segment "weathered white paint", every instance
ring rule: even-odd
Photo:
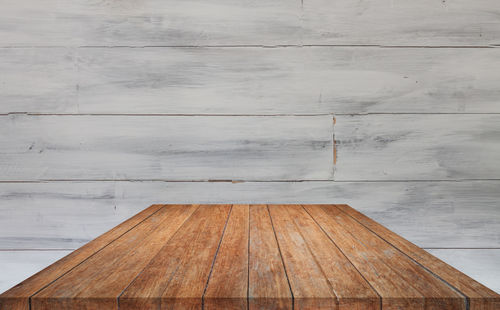
[[[460,0],[446,1],[424,0],[417,1],[409,0],[376,0],[360,1],[338,0],[333,3],[327,0],[281,0],[267,1],[263,0],[247,1],[213,0],[206,1],[194,0],[97,1],[85,0],[65,1],[61,0],[2,0],[2,9],[0,13],[0,35],[2,46],[36,46],[59,45],[66,46],[89,45],[133,46],[156,45],[224,45],[339,44],[420,45],[478,45],[499,44],[500,28],[499,14],[500,8],[496,0]]]
[[[449,180],[472,179],[500,179],[500,115],[357,115],[336,117],[335,134],[337,153],[337,162],[335,176],[335,180]]]
[[[331,116],[243,117],[230,117],[220,116],[198,117],[173,116],[169,117],[147,116],[46,116],[8,115],[0,117],[0,179],[8,181],[19,180],[90,179],[94,180],[119,179],[206,180],[266,180],[329,179],[333,178],[333,122]]]
[[[93,113],[238,114],[398,113],[500,113],[500,90],[498,86],[500,79],[500,49],[456,49],[320,47],[288,48],[91,48],[69,49],[64,48],[36,49],[30,48],[0,49],[0,76],[1,98],[0,113],[19,112],[46,113]]]
[[[498,44],[500,40],[500,21],[498,17],[500,12],[500,5],[495,0],[480,0],[476,1],[460,0],[442,1],[428,0],[373,0],[363,1],[337,0],[333,2],[329,0],[303,0],[303,12],[301,17],[303,32],[303,44],[313,44],[319,42],[323,44],[371,44],[405,46],[413,46],[426,45],[439,46],[452,45],[456,46],[465,45]]]
[[[500,249],[426,249],[432,254],[454,267],[500,294]]]
[[[72,251],[0,251],[0,293],[19,283],[25,279],[46,267],[61,258],[70,253]]]
[[[500,209],[497,204],[500,199],[500,181],[466,181],[460,182],[246,182],[242,183],[220,182],[64,182],[30,183],[0,183],[0,249],[33,249],[76,248],[98,236],[153,203],[347,203],[418,245],[424,247],[500,247]]]

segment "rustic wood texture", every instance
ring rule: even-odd
[[[498,309],[500,306],[500,295],[487,288],[450,266],[413,244],[406,240],[379,224],[347,205],[341,205],[337,208],[345,213],[340,217],[347,218],[345,214],[359,222],[359,223],[403,253],[417,262],[425,268],[439,277],[444,281],[464,294],[469,298],[471,309]]]
[[[343,0],[332,3],[326,0],[291,1],[279,0],[271,2],[262,0],[249,2],[220,0],[201,1],[147,0],[140,3],[79,0],[75,1],[47,0],[42,3],[34,0],[25,0],[20,3],[13,0],[3,0],[0,15],[0,34],[3,46],[105,46],[225,45],[336,44],[340,45],[351,44],[357,45],[370,44],[384,45],[437,46],[487,45],[499,44],[500,30],[498,16],[500,9],[494,0],[417,1],[403,0],[396,2],[385,0],[373,0],[357,2]]]
[[[296,48],[111,48],[57,49],[41,50],[29,48],[0,49],[0,80],[2,87],[0,113],[21,112],[39,113],[146,114],[221,114],[234,115],[259,114],[266,115],[281,114],[412,113],[500,113],[500,106],[497,100],[500,94],[496,81],[500,80],[500,54],[498,49],[467,49],[347,47],[323,47]]]
[[[387,115],[337,116],[335,128],[337,164],[335,174],[335,180],[349,181],[354,180],[447,180],[480,179],[497,179],[500,175],[500,166],[496,155],[500,152],[500,114],[490,115],[456,115],[451,118],[444,115]]]
[[[0,307],[14,310],[29,310],[29,299],[34,295],[85,261],[90,257],[97,253],[131,230],[132,228],[146,220],[160,210],[161,205],[153,205],[131,218],[73,252],[46,268],[7,291],[3,293],[0,302]]]
[[[86,252],[86,258],[72,260],[70,265],[66,257],[0,296],[1,310],[98,309],[225,309],[293,309],[320,309],[352,310],[356,309],[495,310],[500,304],[500,296],[492,291],[346,205],[154,205],[93,242],[95,248],[85,247],[72,253]]]
[[[184,181],[223,180],[262,180],[331,179],[333,175],[333,123],[330,116],[313,116],[263,117],[256,116],[228,117],[198,117],[172,116],[167,119],[157,116],[148,116],[148,122],[144,124],[144,118],[136,116],[123,117],[107,116],[0,116],[0,145],[5,145],[0,152],[0,180],[6,181],[87,179],[100,180],[133,179],[154,179]],[[82,156],[82,150],[87,154]]]

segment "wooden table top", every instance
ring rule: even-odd
[[[109,309],[265,309],[326,309],[359,310],[382,309],[488,310],[500,309],[500,295],[480,284],[347,205],[153,205],[50,266],[0,295],[0,310]]]

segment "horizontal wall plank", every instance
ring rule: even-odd
[[[464,181],[460,182],[246,182],[242,183],[220,182],[63,182],[31,183],[0,183],[0,249],[76,248],[98,236],[153,203],[347,203],[409,240],[422,247],[500,247],[500,210],[498,206],[500,181]]]
[[[362,116],[340,116],[336,118],[335,132],[337,156],[335,180],[446,180],[469,179],[500,179],[500,167],[498,157],[500,150],[500,115],[366,115]]]
[[[427,249],[427,251],[471,277],[495,291],[500,293],[500,249]]]
[[[199,1],[195,0],[177,1],[146,0],[139,3],[79,0],[75,1],[47,0],[42,2],[33,0],[16,1],[4,0],[0,15],[0,35],[4,46],[62,45],[67,46],[90,45],[134,46],[155,45],[229,45],[333,44],[430,45],[478,45],[499,44],[500,34],[499,8],[495,0],[464,0],[444,1],[422,0],[417,2],[410,0],[391,1],[387,0],[375,0],[356,2],[341,0],[333,3],[326,0],[264,1],[235,1],[221,0]]]
[[[126,179],[197,180],[262,180],[331,179],[333,175],[333,122],[331,116],[234,117],[220,116],[189,117],[179,116],[162,117],[156,116],[40,116],[11,115],[0,117],[0,180],[27,180],[90,179],[95,180]]]
[[[410,45],[438,46],[449,45],[467,45],[498,44],[500,40],[500,21],[498,17],[500,6],[493,0],[480,0],[473,3],[467,0],[440,1],[428,0],[419,1],[405,0],[400,1],[386,0],[353,1],[343,0],[332,2],[328,0],[303,0],[303,12],[301,17],[303,30],[303,44],[313,44],[319,42],[323,44],[372,44],[405,46]]]
[[[56,261],[70,253],[72,251],[0,251],[0,293],[19,283],[39,271]]]
[[[274,114],[429,113],[500,113],[500,90],[496,82],[500,79],[500,49],[457,49],[318,47],[298,48],[102,48],[0,49],[0,67],[3,73],[0,77],[2,87],[0,113],[20,112],[43,113],[125,113],[200,114]]]

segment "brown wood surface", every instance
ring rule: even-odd
[[[383,239],[430,271],[469,298],[470,310],[489,310],[500,309],[500,295],[437,258],[378,223],[349,206],[344,204],[335,206],[353,218]]]
[[[0,295],[0,310],[97,309],[102,310],[123,309],[220,309],[235,310],[306,309],[373,310],[377,309],[466,310],[489,310],[500,309],[500,296],[492,291],[350,207],[346,205],[154,205],[40,272]]]
[[[29,300],[32,296],[88,258],[102,249],[131,229],[162,208],[162,205],[152,205],[131,218],[78,249],[51,265],[27,279],[0,295],[0,310],[30,310]]]
[[[249,310],[291,310],[293,306],[292,293],[289,285],[275,234],[273,228],[267,205],[250,205],[250,212],[249,271]]]
[[[202,304],[202,298],[221,238],[231,209],[230,205],[202,205],[185,224],[182,228],[160,251],[124,292],[119,301],[121,310],[136,309],[179,309],[200,309]]]
[[[389,309],[397,309],[401,307],[408,309],[432,309],[453,310],[466,309],[466,302],[465,298],[442,281],[434,276],[415,262],[369,231],[363,226],[333,206],[317,206],[309,205],[304,207],[346,255],[382,296],[383,305]],[[424,297],[414,302],[414,293],[420,294]],[[385,285],[380,284],[379,279],[383,279]],[[382,273],[386,277],[379,277]],[[386,284],[393,283],[392,287]],[[386,298],[391,299],[385,303]]]
[[[338,249],[304,210],[300,205],[271,205],[270,211],[285,265],[295,297],[295,309],[351,309],[355,310],[368,309],[376,309],[379,303],[377,294],[343,254]]]
[[[212,271],[204,296],[203,295],[205,309],[215,310],[219,309],[236,310],[247,310],[248,278],[248,251],[249,229],[249,205],[233,205],[231,212],[231,217],[228,219],[227,226]]]
[[[197,207],[178,205],[163,208],[141,223],[133,230],[129,231],[100,252],[94,255],[37,294],[32,299],[32,309],[37,310],[64,309],[76,306],[80,309],[106,308],[111,309],[118,308],[117,300],[119,296],[128,285],[172,236]]]

